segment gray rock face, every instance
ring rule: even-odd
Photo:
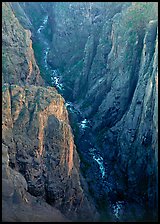
[[[52,221],[89,220],[95,221],[99,215],[92,201],[87,195],[87,187],[85,187],[85,182],[79,171],[79,159],[74,142],[72,131],[69,124],[68,115],[62,96],[58,94],[55,88],[51,87],[45,87],[33,54],[32,43],[30,39],[31,35],[30,31],[26,31],[19,23],[12,10],[10,3],[3,3],[3,13],[2,17],[3,21],[3,60],[3,85],[2,90],[3,94],[2,105],[3,110],[2,117],[3,167],[3,188],[2,192],[3,206],[3,221],[20,221]]]
[[[14,170],[9,167],[9,161],[8,148],[6,145],[2,144],[2,198],[2,221],[5,222],[43,222],[47,221],[52,222],[69,222],[69,220],[64,217],[58,210],[52,207],[43,201],[38,201],[36,197],[34,197],[27,192],[28,190],[28,186],[26,181],[24,177],[18,172]]]
[[[52,43],[48,57],[48,61],[54,69],[60,69],[64,74],[63,79],[67,90],[65,95],[72,95],[71,97],[73,98],[78,96],[79,100],[82,97],[80,88],[83,88],[85,94],[86,90],[86,81],[89,85],[88,78],[90,72],[94,57],[95,57],[99,40],[101,31],[105,20],[108,20],[113,17],[114,13],[120,12],[124,4],[122,3],[112,4],[114,3],[104,3],[100,2],[101,3],[55,3],[52,10],[49,15],[51,23],[48,25],[52,26],[53,37],[52,38]],[[70,86],[75,86],[73,92]],[[82,76],[84,78],[79,78]]]
[[[33,49],[32,48],[31,33],[29,30],[25,30],[19,23],[18,19],[14,15],[9,3],[3,3],[2,12],[2,79],[4,83],[6,82],[12,84],[14,83],[22,85],[26,84],[30,84],[43,85],[44,83],[40,75],[40,72],[35,60],[34,55]]]
[[[158,58],[157,3],[151,3],[67,3],[52,3],[47,11],[49,18],[49,24],[52,34],[52,42],[48,57],[49,64],[55,69],[59,69],[62,75],[62,79],[65,87],[64,94],[67,98],[74,102],[86,118],[90,120],[95,139],[107,163],[112,164],[112,170],[107,178],[114,180],[114,186],[113,190],[119,193],[121,197],[139,204],[147,210],[148,216],[144,214],[142,220],[157,220],[158,172],[158,139],[157,135],[158,131],[158,74],[157,76]],[[56,121],[51,116],[48,120],[48,127],[54,132],[52,128],[52,121],[56,126]],[[51,144],[47,141],[47,147]],[[49,132],[45,133],[50,136]]]
[[[45,12],[46,8],[50,5],[42,2],[11,2],[10,5],[16,16],[21,24],[25,29],[29,29],[33,32],[38,27],[41,22],[41,16],[46,13]]]
[[[116,187],[121,193],[125,185],[126,187],[125,191],[131,199],[134,194],[134,200],[141,204],[145,204],[147,201],[148,207],[148,219],[150,213],[151,217],[154,210],[155,219],[157,212],[157,173],[158,166],[157,161],[157,136],[158,138],[157,125],[158,122],[157,117],[158,112],[157,105],[157,79],[157,61],[158,63],[157,54],[157,39],[156,22],[150,22],[147,29],[144,39],[137,84],[133,95],[131,103],[129,108],[120,121],[118,122],[103,135],[104,139],[103,146],[104,150],[108,148],[105,152],[106,158],[110,157],[110,150],[114,151],[112,158],[116,157],[115,170],[117,183],[120,183],[119,179],[121,173],[124,173],[126,184],[123,182]],[[150,42],[151,38],[155,38]]]
[[[101,4],[92,4],[86,8],[83,3],[80,5],[64,3],[65,13],[60,9],[55,7],[53,41],[48,59],[53,67],[61,69],[63,73],[62,75],[67,87],[66,95],[72,95],[71,99],[79,106],[85,117],[89,118],[92,122],[94,132],[97,137],[97,142],[103,151],[106,161],[112,161],[114,169],[111,175],[116,181],[115,187],[116,191],[121,192],[123,196],[132,200],[134,195],[134,200],[145,205],[148,209],[149,218],[155,218],[157,210],[153,216],[153,207],[157,209],[157,186],[157,167],[157,84],[157,31],[156,4],[144,3],[144,5],[132,4],[129,8],[129,4],[116,4],[108,3],[108,9],[104,7],[104,12]],[[72,11],[72,7],[77,9],[76,15],[80,17],[76,21],[74,16],[72,19],[68,14]],[[140,17],[139,10],[143,6],[144,17]],[[81,29],[81,25],[86,28],[86,33]],[[81,40],[75,38],[78,32]],[[86,9],[86,13],[80,16],[79,12],[85,12]],[[86,35],[80,36],[79,31]],[[150,11],[145,11],[148,6]],[[77,7],[81,7],[81,11]],[[144,184],[140,184],[142,180]]]

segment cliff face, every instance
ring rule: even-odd
[[[139,68],[138,75],[137,73],[138,78],[132,98],[131,98],[129,107],[118,122],[110,128],[103,129],[103,135],[101,132],[102,146],[107,160],[112,160],[116,157],[114,164],[115,175],[114,178],[118,183],[116,187],[118,191],[130,198],[134,195],[134,200],[141,204],[145,204],[148,208],[148,219],[151,218],[153,211],[157,214],[157,198],[158,194],[157,187],[158,161],[157,157],[158,149],[157,141],[158,137],[158,131],[157,127],[158,121],[158,106],[157,108],[158,101],[157,97],[158,91],[158,65],[157,50],[158,52],[157,43],[157,21],[151,21],[148,25],[144,36]],[[97,128],[98,124],[94,126]],[[128,89],[124,89],[125,92]]]
[[[26,30],[19,24],[18,20],[13,13],[10,6],[10,3],[3,3],[2,8],[2,79],[4,83],[6,82],[11,84],[15,83],[20,85],[29,84],[41,85],[45,82],[41,78],[39,69],[35,61],[34,55],[32,47],[32,42],[30,38],[32,33],[28,30]]]
[[[157,104],[157,88],[158,78],[157,71],[158,67],[157,50],[157,40],[158,36],[157,31],[157,20],[150,20],[144,30],[136,32],[136,28],[132,27],[125,31],[125,17],[128,15],[126,13],[114,16],[109,42],[111,46],[107,59],[106,66],[104,73],[101,73],[101,78],[97,77],[93,80],[95,72],[94,67],[94,62],[96,65],[103,51],[97,52],[90,73],[88,84],[88,90],[84,100],[80,104],[84,109],[85,113],[93,122],[93,129],[98,135],[97,141],[103,151],[107,162],[111,161],[113,167],[109,178],[113,179],[115,183],[115,189],[122,197],[126,197],[137,202],[146,206],[148,210],[145,219],[154,219],[157,215],[157,198],[158,194],[157,189],[157,154],[158,150],[157,141],[158,136],[157,127],[158,120],[157,117],[158,113]],[[110,26],[107,26],[106,34]]]
[[[52,20],[53,39],[49,54],[48,61],[55,69],[60,69],[62,73],[62,79],[65,86],[64,93],[67,99],[72,100],[83,113],[84,117],[90,120],[97,143],[107,163],[111,164],[112,171],[107,178],[114,182],[114,190],[123,198],[135,201],[143,205],[148,209],[148,219],[152,219],[156,218],[157,210],[157,126],[157,85],[158,81],[157,70],[157,3],[120,3],[116,4],[112,3],[96,3],[85,5],[85,3],[62,3],[62,5],[54,5],[51,16]],[[73,9],[75,13],[72,18],[70,15]]]
[[[3,126],[2,124],[3,135],[2,139],[4,145],[8,147],[10,162],[10,166],[22,174],[25,178],[28,184],[28,192],[35,196],[40,196],[50,204],[60,209],[63,213],[69,217],[72,213],[72,219],[77,217],[84,219],[90,218],[92,214],[92,210],[87,199],[84,194],[80,181],[79,166],[79,160],[75,148],[72,132],[68,122],[68,115],[65,107],[63,98],[58,94],[54,88],[47,88],[32,86],[21,87],[16,85],[11,85],[5,84],[3,87]]]
[[[2,122],[3,164],[3,221],[67,221],[67,217],[71,220],[94,220],[98,214],[93,204],[86,195],[87,189],[79,170],[79,158],[77,154],[71,128],[69,124],[68,115],[67,111],[64,105],[64,100],[57,92],[55,88],[49,87],[44,87],[44,82],[40,76],[39,68],[36,64],[32,47],[32,43],[30,39],[31,35],[30,31],[24,29],[19,23],[12,10],[9,3],[3,3],[2,27],[3,33],[2,55],[3,61],[2,112]],[[7,214],[10,210],[10,215]]]
[[[42,14],[47,16],[47,26],[42,36],[48,32],[48,40],[52,38],[52,43],[45,44],[47,48],[46,59],[53,69],[58,69],[64,86],[63,95],[76,106],[71,116],[74,129],[80,134],[77,139],[82,160],[82,165],[86,178],[91,186],[93,197],[108,204],[107,197],[112,198],[116,195],[118,201],[126,201],[131,205],[124,211],[128,216],[121,221],[145,221],[157,219],[158,181],[158,101],[158,42],[157,19],[157,3],[67,3],[62,3],[51,3],[47,5],[39,3],[20,3],[12,5],[18,17],[18,4],[21,9],[21,24],[31,23],[32,35],[37,35],[38,24],[37,19]],[[87,200],[81,187],[83,180],[79,175],[79,166],[78,157],[76,153],[73,138],[68,122],[68,115],[64,107],[63,100],[54,89],[31,86],[21,87],[4,85],[4,107],[3,140],[9,149],[10,166],[23,173],[28,183],[28,189],[34,196],[39,196],[58,208],[70,218],[73,213],[73,218],[82,217],[86,220],[89,216],[93,216],[94,209]],[[88,133],[85,128],[79,132],[76,129],[79,121],[77,110],[81,112],[81,116],[89,121],[90,126]],[[103,157],[104,164],[99,160],[91,162],[90,149],[95,150],[92,146],[96,146]],[[20,76],[18,85],[24,83],[35,84],[28,76],[29,72],[24,80]],[[97,162],[105,172],[103,179],[97,172],[98,167]],[[16,80],[12,81],[6,74],[3,80],[10,83],[17,83]],[[37,9],[37,17],[29,11]],[[32,72],[30,77],[34,78],[36,73]],[[94,171],[97,178],[91,177]],[[137,207],[141,206],[142,210]],[[28,167],[32,167],[29,171]]]
[[[2,212],[2,220],[5,222],[19,222],[23,221],[28,222],[48,221],[67,222],[69,221],[56,209],[52,207],[43,201],[37,200],[37,198],[28,193],[28,188],[27,183],[24,177],[18,172],[12,169],[9,165],[9,161],[8,148],[6,145],[2,144]],[[34,214],[33,212],[34,209]]]
[[[131,28],[125,32],[123,27],[126,15],[124,14],[115,16],[112,24],[111,39],[112,47],[108,55],[106,74],[102,79],[100,84],[90,85],[86,102],[83,101],[82,107],[88,102],[91,106],[87,107],[86,115],[93,119],[93,129],[98,135],[98,141],[103,150],[106,161],[112,161],[113,168],[110,176],[115,182],[115,190],[132,201],[134,194],[134,200],[141,204],[145,204],[148,209],[148,218],[149,220],[155,211],[154,219],[157,213],[157,189],[157,137],[158,137],[157,126],[158,121],[157,116],[158,112],[157,107],[157,88],[158,78],[157,71],[158,67],[157,50],[157,40],[158,36],[157,29],[157,20],[151,20],[146,26],[145,31],[141,32],[136,32],[135,27]],[[99,104],[95,103],[98,99]]]
[[[88,78],[90,72],[94,66],[92,64],[95,59],[98,48],[100,35],[103,29],[104,21],[109,21],[116,13],[121,12],[121,10],[129,5],[131,3],[106,3],[100,2],[98,3],[55,3],[52,7],[49,12],[50,23],[49,24],[52,28],[52,42],[48,56],[48,63],[55,69],[59,68],[61,72],[64,73],[63,78],[66,91],[65,90],[65,95],[72,99],[80,99],[84,96],[81,91],[82,88],[84,95],[87,90],[89,82]],[[102,60],[97,66],[96,64],[97,71],[94,73],[98,72],[97,77],[100,72],[103,66]],[[109,45],[102,49],[105,55],[107,53]],[[74,90],[70,87],[74,85]],[[69,16],[72,14],[74,16]],[[98,60],[100,61],[100,57]],[[94,78],[92,75],[92,79]]]
[[[11,2],[10,5],[19,21],[23,27],[32,31],[33,32],[38,27],[41,22],[41,17],[45,12],[46,8],[49,8],[49,4],[48,4],[44,2]]]

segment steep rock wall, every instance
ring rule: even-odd
[[[2,13],[2,38],[3,42],[2,47],[3,84],[2,89],[3,93],[2,114],[2,141],[4,146],[7,150],[6,154],[9,161],[9,168],[8,161],[4,170],[4,190],[9,189],[9,196],[7,192],[3,194],[3,221],[68,221],[63,215],[67,216],[71,220],[94,220],[98,218],[98,214],[91,200],[87,195],[87,186],[79,171],[79,158],[77,154],[71,128],[69,124],[67,111],[64,105],[64,100],[53,87],[45,87],[35,60],[33,51],[30,31],[26,30],[20,25],[11,8],[10,3],[3,3]],[[11,216],[6,215],[11,208]],[[46,211],[46,216],[42,216],[42,212]],[[14,198],[20,202],[12,201]],[[8,170],[8,174],[5,174],[5,170]],[[25,198],[21,194],[21,188]],[[33,207],[36,209],[33,215]],[[60,213],[56,208],[60,210],[63,214]]]
[[[35,196],[40,196],[46,200],[50,204],[58,208],[68,217],[72,215],[71,219],[75,219],[78,217],[82,219],[89,219],[93,216],[92,209],[94,210],[88,201],[81,186],[81,178],[79,170],[79,161],[77,153],[75,149],[72,132],[68,122],[68,115],[65,107],[63,98],[58,94],[54,88],[50,87],[46,88],[33,86],[27,86],[23,87],[5,84],[3,87],[3,122],[2,126],[3,134],[2,141],[9,148],[10,166],[23,174],[28,184],[28,191]]]
[[[91,121],[93,130],[97,139],[97,143],[102,152],[104,157],[107,162],[112,164],[112,171],[108,178],[113,180],[115,184],[114,189],[123,197],[129,200],[133,200],[147,207],[148,219],[155,219],[157,212],[157,186],[157,167],[157,86],[157,3],[134,3],[130,4],[120,3],[114,6],[114,3],[106,3],[103,11],[102,5],[98,3],[85,5],[85,4],[64,3],[61,7],[63,6],[65,11],[55,6],[55,10],[53,22],[54,29],[53,36],[53,43],[51,47],[48,60],[55,70],[57,67],[62,73],[63,80],[66,85],[65,96],[70,100],[74,101],[83,113],[83,115]],[[70,17],[69,14],[75,7],[77,12],[74,17]],[[80,40],[75,36],[79,31],[86,35],[82,36],[79,32]],[[142,179],[144,184],[139,185]],[[85,26],[85,32],[82,30]],[[76,19],[76,15],[80,17]]]
[[[27,183],[24,177],[18,172],[9,167],[9,161],[8,148],[6,145],[2,144],[2,221],[5,222],[39,222],[37,221],[43,222],[47,221],[48,222],[66,222],[70,221],[68,220],[56,209],[52,207],[43,201],[37,201],[37,198],[28,193],[28,188]],[[34,214],[33,212],[34,209]]]
[[[49,26],[52,26],[52,30],[53,34],[52,38],[52,42],[48,56],[48,62],[54,69],[58,69],[64,74],[63,77],[65,88],[65,96],[71,99],[80,99],[84,97],[81,94],[81,88],[83,88],[83,93],[85,94],[87,90],[87,83],[89,83],[89,78],[88,78],[97,49],[101,32],[104,22],[111,19],[114,15],[116,13],[121,11],[123,7],[127,7],[128,3],[118,3],[116,4],[112,3],[94,2],[92,3],[57,3],[53,4],[52,8],[49,13],[49,18],[51,17]],[[74,92],[71,87],[71,86],[74,86]]]
[[[124,199],[135,201],[148,209],[146,219],[156,219],[157,211],[157,165],[158,161],[157,156],[158,151],[157,146],[157,113],[157,82],[158,84],[157,70],[157,3],[93,3],[89,4],[81,3],[53,3],[48,12],[49,18],[49,22],[53,32],[52,43],[49,54],[48,61],[54,68],[61,70],[65,88],[65,93],[66,98],[74,102],[80,109],[83,113],[84,117],[89,119],[98,145],[102,152],[105,161],[111,165],[112,169],[108,177],[108,181],[112,180],[114,184],[113,190]],[[139,184],[142,179],[145,184]]]
[[[110,159],[116,156],[115,169],[117,183],[121,183],[117,188],[122,192],[125,187],[126,197],[133,197],[130,195],[134,195],[134,199],[140,203],[145,204],[148,208],[148,219],[151,217],[152,212],[156,218],[158,203],[157,205],[158,190],[157,192],[158,162],[158,146],[157,142],[158,138],[158,116],[158,108],[157,106],[158,102],[157,98],[158,94],[158,50],[157,46],[158,42],[158,37],[156,29],[156,21],[151,21],[148,26],[144,39],[138,81],[129,109],[123,116],[119,122],[105,133],[103,145],[106,157],[110,157]],[[124,182],[118,181],[120,176],[125,175]],[[111,147],[113,153],[110,154]]]
[[[94,60],[96,65],[100,59],[102,63],[101,55],[103,51],[97,52],[97,58],[95,55],[90,73],[90,78],[88,82],[88,90],[84,99],[79,101],[80,108],[84,111],[86,117],[90,118],[93,123],[93,129],[97,138],[97,142],[102,150],[104,157],[107,162],[112,164],[112,171],[108,178],[115,183],[115,190],[122,198],[126,198],[137,202],[147,209],[143,219],[148,220],[157,220],[157,198],[158,194],[157,189],[157,171],[158,167],[157,158],[158,149],[157,142],[158,137],[157,126],[158,121],[157,96],[157,89],[158,77],[157,73],[158,65],[157,51],[158,49],[157,40],[158,36],[157,29],[157,21],[148,17],[144,27],[139,30],[136,26],[132,26],[127,29],[126,24],[127,13],[124,10],[124,13],[116,14],[113,19],[111,29],[109,24],[105,31],[107,36],[109,29],[110,31],[106,45],[107,43],[111,46],[108,54],[106,50],[107,56],[106,66],[104,72],[97,76],[95,75],[99,72],[92,72],[94,68]]]
[[[30,38],[31,37],[31,33],[29,30],[25,30],[19,23],[17,18],[15,16],[10,6],[10,3],[3,3],[2,8],[2,79],[4,83],[6,82],[12,84],[14,84],[13,83],[22,85],[27,84],[43,85],[44,83],[40,75],[40,72],[35,60],[33,51],[32,46],[32,42]]]

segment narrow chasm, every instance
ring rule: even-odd
[[[157,174],[157,124],[155,120],[157,110],[156,101],[157,49],[157,3],[103,2],[78,3],[66,2],[50,2],[36,5],[41,9],[40,19],[29,12],[29,6],[21,3],[21,6],[32,23],[31,29],[34,53],[42,76],[48,87],[55,87],[60,95],[65,99],[65,106],[69,115],[69,120],[74,137],[74,142],[80,158],[80,170],[87,183],[89,193],[93,200],[100,215],[100,221],[112,221],[116,222],[131,221],[157,221],[158,214],[157,195]],[[54,195],[50,195],[48,189],[47,201],[54,202]],[[55,129],[50,126],[50,130]]]

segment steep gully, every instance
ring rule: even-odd
[[[91,125],[90,121],[85,118],[79,109],[76,109],[76,106],[72,102],[66,101],[65,105],[68,111],[71,118],[71,124],[74,134],[74,136],[78,127],[78,139],[74,139],[77,147],[77,151],[79,149],[84,152],[78,152],[83,154],[84,158],[86,156],[88,157],[92,167],[92,170],[96,170],[95,176],[96,175],[100,176],[98,179],[100,187],[103,188],[103,192],[112,192],[112,186],[115,184],[107,181],[107,175],[111,170],[110,166],[105,163],[102,156],[99,150],[94,141],[94,135],[92,134]],[[64,90],[64,86],[61,80],[61,73],[57,70],[53,70],[47,62],[47,57],[49,50],[49,41],[45,38],[44,31],[47,25],[48,19],[48,14],[44,18],[42,23],[38,29],[37,28],[36,39],[39,41],[43,48],[43,59],[41,62],[41,66],[44,70],[50,77],[50,86],[55,87],[58,91],[65,99]],[[110,209],[109,213],[114,221],[120,221],[124,214],[125,208],[127,206],[127,202],[123,200],[119,200],[118,198],[108,196],[108,200]],[[76,125],[76,131],[74,126]],[[94,179],[94,173],[93,176]]]

